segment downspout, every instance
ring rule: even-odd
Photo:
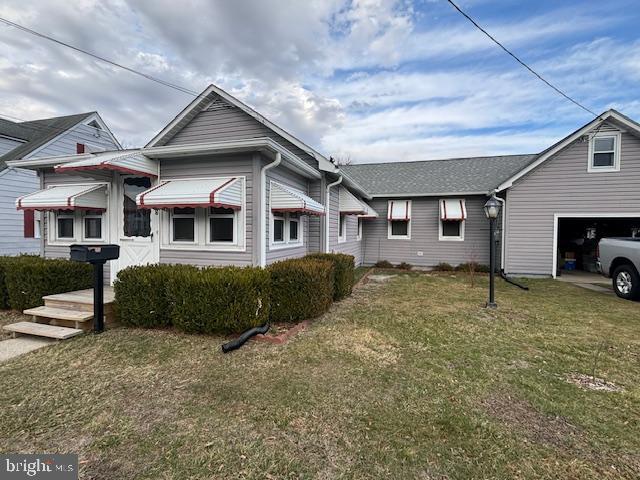
[[[330,225],[330,212],[331,214],[330,205],[330,191],[331,187],[341,184],[343,178],[341,174],[335,182],[331,183],[326,186],[326,203],[325,226],[325,253],[330,253],[330,231],[329,233]]]
[[[260,265],[263,269],[266,265],[266,244],[267,246],[266,232],[266,171],[276,167],[282,162],[281,153],[277,152],[276,157],[274,161],[262,167],[260,173],[260,190],[261,196],[260,207],[261,211],[259,215],[259,227],[260,249]]]

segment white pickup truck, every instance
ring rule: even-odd
[[[604,275],[612,279],[613,289],[618,296],[625,299],[634,300],[640,299],[640,276],[638,272],[640,271],[640,238],[627,238],[616,237],[612,238],[602,238],[599,243],[598,248],[598,259],[597,268]]]

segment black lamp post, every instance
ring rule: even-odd
[[[490,283],[489,300],[486,304],[487,308],[496,308],[495,297],[494,293],[495,287],[495,261],[496,257],[495,246],[495,224],[501,208],[501,203],[493,194],[484,206],[485,213],[490,223]]]

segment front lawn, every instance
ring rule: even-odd
[[[173,479],[244,478],[564,478],[637,478],[640,474],[640,305],[551,280],[529,281],[530,293],[498,281],[497,311],[484,310],[487,278],[481,277],[471,289],[465,275],[409,273],[396,276],[384,284],[367,283],[286,345],[251,343],[229,355],[220,354],[222,338],[123,328],[59,343],[0,365],[0,452],[79,452],[82,478]],[[595,375],[624,389],[620,392],[587,391],[566,380],[573,374],[592,374],[595,358]]]

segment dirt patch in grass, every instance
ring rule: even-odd
[[[621,387],[616,385],[603,379],[580,373],[575,373],[570,375],[566,378],[567,382],[575,385],[584,390],[590,390],[610,392],[620,392],[625,390]]]
[[[569,448],[576,439],[580,439],[581,433],[579,429],[560,416],[547,415],[539,411],[528,402],[505,394],[495,394],[484,400],[484,406],[490,415],[511,429],[515,429],[530,441],[557,448]]]

